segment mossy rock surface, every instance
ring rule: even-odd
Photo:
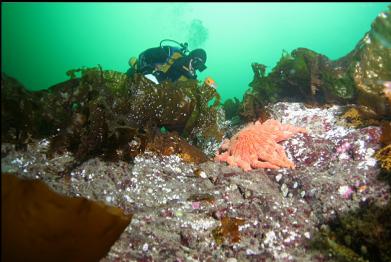
[[[332,60],[325,56],[309,49],[303,48],[298,48],[289,53],[283,51],[282,58],[266,77],[262,64],[253,63],[254,78],[243,99],[242,108],[243,116],[247,117],[258,113],[259,109],[270,103],[278,101],[303,102],[313,104],[349,104],[354,103],[372,108],[380,116],[391,117],[391,101],[385,95],[385,89],[391,82],[391,6],[388,10],[380,14],[371,25],[371,30],[365,34],[350,53],[336,60]]]

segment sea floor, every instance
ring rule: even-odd
[[[387,203],[390,191],[388,185],[378,179],[379,169],[374,154],[380,147],[381,128],[374,126],[359,128],[348,127],[339,116],[343,113],[343,106],[334,106],[327,108],[306,108],[302,103],[278,103],[270,107],[273,117],[285,123],[307,128],[308,134],[299,134],[282,143],[289,157],[296,165],[296,169],[261,169],[245,172],[241,169],[211,160],[201,164],[185,163],[178,155],[164,156],[149,152],[137,156],[132,163],[124,162],[106,162],[97,157],[90,159],[74,169],[66,176],[57,176],[74,158],[68,151],[49,160],[46,155],[49,145],[49,140],[33,140],[26,150],[16,150],[12,144],[2,143],[2,172],[16,172],[25,177],[42,180],[57,192],[69,196],[81,196],[121,208],[124,212],[134,214],[131,222],[102,261],[308,261],[334,261],[333,253],[316,250],[311,243],[318,232],[328,227],[329,221],[347,212],[372,203],[383,206]]]

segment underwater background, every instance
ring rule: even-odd
[[[391,97],[391,3],[54,3],[7,3],[2,6],[1,148],[2,230],[1,261],[230,261],[318,261],[326,262],[391,261]],[[126,74],[129,58],[158,45],[164,38],[188,43],[190,50],[203,47],[208,53],[207,69],[195,80],[154,83],[140,73]]]
[[[377,3],[2,3],[2,72],[16,78],[30,90],[46,89],[55,84],[68,79],[66,72],[71,69],[101,65],[103,69],[127,72],[129,58],[140,54],[145,49],[158,46],[161,40],[168,39],[189,43],[189,49],[204,48],[208,56],[206,70],[198,76],[199,81],[210,75],[216,82],[223,101],[229,98],[237,97],[241,100],[253,77],[251,62],[266,64],[268,73],[274,67],[284,51],[290,52],[298,47],[304,47],[325,55],[332,60],[340,58],[350,52],[365,33],[370,30],[372,22],[381,11],[385,11],[390,3]]]

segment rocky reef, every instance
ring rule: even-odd
[[[242,101],[229,99],[221,105],[220,96],[213,87],[194,81],[153,83],[141,75],[135,74],[131,77],[119,72],[98,68],[84,68],[67,71],[70,79],[44,90],[33,92],[27,90],[15,79],[4,74],[1,79],[2,125],[1,165],[2,173],[2,229],[2,259],[31,259],[53,261],[60,255],[66,260],[103,261],[391,261],[390,191],[391,179],[391,102],[385,91],[391,83],[391,7],[373,22],[371,29],[348,55],[334,61],[309,49],[301,48],[284,54],[274,69],[267,76],[264,64],[252,63],[254,78]],[[291,168],[275,168],[243,169],[212,160],[223,138],[230,138],[251,121],[273,119],[284,126],[300,126],[307,130],[287,140],[277,139],[274,146],[284,153]],[[250,152],[249,145],[238,143],[237,151]],[[42,239],[42,244],[30,245],[31,237]],[[54,239],[64,239],[61,243],[50,241]],[[264,147],[260,143],[257,152]]]
[[[254,78],[250,85],[251,87],[244,96],[241,108],[238,113],[247,121],[257,119],[267,103],[273,103],[279,101],[302,102],[319,105],[330,104],[346,104],[353,103],[367,106],[382,117],[391,117],[391,102],[386,96],[384,91],[391,83],[391,7],[386,11],[380,14],[371,25],[371,30],[361,39],[350,53],[336,60],[331,60],[325,56],[314,51],[304,48],[295,49],[291,53],[283,52],[281,59],[268,75],[265,74],[266,67],[258,63],[253,63]]]
[[[156,85],[140,75],[129,78],[123,73],[97,68],[84,68],[67,72],[71,79],[42,91],[30,92],[14,79],[2,73],[2,141],[14,143],[21,147],[27,144],[31,138],[52,138],[50,155],[68,150],[75,154],[77,162],[81,163],[93,156],[102,155],[108,159],[130,160],[145,149],[147,142],[153,140],[160,127],[183,136],[189,142],[202,148],[209,141],[219,142],[222,138],[224,116],[220,105],[220,97],[216,90],[206,85],[201,85],[196,81],[166,82]],[[214,105],[207,104],[214,99]],[[79,72],[81,77],[75,77]]]
[[[273,118],[284,124],[304,125],[308,131],[282,143],[289,158],[296,164],[296,169],[259,169],[246,172],[239,168],[232,168],[223,163],[208,161],[185,161],[181,155],[172,151],[156,151],[157,145],[135,156],[134,161],[105,161],[100,157],[93,157],[74,168],[66,175],[58,175],[76,157],[70,152],[57,153],[52,159],[47,157],[51,142],[47,139],[33,139],[24,149],[16,148],[14,144],[2,143],[2,172],[10,172],[20,177],[42,180],[55,191],[66,196],[82,197],[116,207],[133,216],[130,223],[102,261],[208,261],[332,261],[357,258],[368,259],[379,250],[383,253],[380,261],[387,261],[387,244],[375,250],[369,239],[370,235],[360,238],[358,233],[350,231],[351,242],[340,241],[342,229],[337,221],[350,212],[375,205],[379,211],[372,214],[385,226],[378,229],[377,239],[389,243],[388,222],[381,219],[386,215],[381,212],[389,207],[389,187],[386,182],[378,179],[381,170],[374,155],[381,146],[382,128],[377,126],[352,127],[343,115],[347,108],[337,105],[327,108],[306,107],[303,103],[289,103],[285,102],[267,106]],[[168,134],[158,139],[155,145],[172,140]],[[178,142],[173,141],[172,150]]]

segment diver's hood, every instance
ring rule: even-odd
[[[200,64],[196,69],[198,69],[201,73],[203,71],[208,67],[204,64]]]
[[[202,49],[195,49],[189,53],[189,57],[193,58],[194,62],[193,63],[193,67],[201,72],[205,70],[207,68],[205,64],[207,57],[206,52]]]

